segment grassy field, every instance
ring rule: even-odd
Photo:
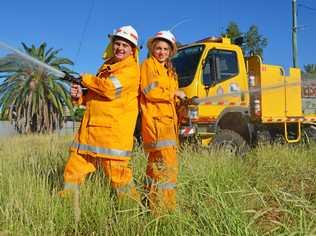
[[[117,205],[102,171],[90,176],[82,187],[80,203],[81,215],[80,221],[76,225],[72,203],[58,197],[57,192],[62,189],[63,168],[67,157],[67,149],[73,137],[53,135],[49,136],[25,136],[0,139],[0,235],[166,235],[316,235],[316,145],[314,144],[309,148],[302,146],[263,146],[252,151],[242,160],[221,152],[191,151],[189,147],[184,149],[179,153],[180,173],[178,184],[178,209],[172,214],[154,218],[145,209],[135,208],[118,210]],[[136,185],[141,189],[146,165],[146,160],[140,148],[134,151],[133,164]]]

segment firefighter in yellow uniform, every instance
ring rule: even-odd
[[[141,67],[141,93],[140,102],[142,113],[142,129],[141,129],[144,146],[145,151],[149,154],[145,181],[145,188],[148,192],[148,200],[150,209],[157,213],[174,210],[176,206],[176,186],[178,171],[178,164],[176,156],[177,134],[177,119],[175,106],[177,97],[184,98],[185,94],[178,89],[177,77],[174,69],[172,66],[170,59],[176,52],[176,41],[174,35],[169,31],[159,31],[153,38],[149,39],[147,44],[150,55],[150,57],[144,61]]]
[[[111,41],[107,48],[104,62],[96,76],[89,74],[83,74],[81,77],[81,84],[87,89],[87,93],[83,94],[80,85],[72,85],[71,90],[71,96],[78,104],[82,104],[86,106],[86,110],[78,132],[70,148],[70,156],[64,171],[64,189],[61,194],[75,191],[79,191],[79,187],[84,181],[87,174],[95,171],[98,165],[102,166],[107,177],[109,178],[111,185],[118,195],[119,199],[125,196],[138,200],[138,194],[132,180],[132,169],[128,166],[131,156],[131,152],[133,145],[133,132],[135,127],[138,110],[138,95],[140,74],[137,56],[137,45],[138,35],[134,28],[130,26],[123,26],[115,31],[111,37]]]

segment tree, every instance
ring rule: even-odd
[[[81,121],[83,117],[85,112],[85,108],[83,107],[78,107],[74,110],[73,119],[73,120],[77,121]]]
[[[220,35],[225,36],[231,38],[233,42],[236,39],[240,37],[244,37],[244,42],[241,46],[244,54],[246,56],[253,54],[259,55],[259,56],[263,57],[263,49],[267,46],[268,42],[267,38],[266,38],[259,34],[258,29],[258,27],[254,25],[250,26],[249,30],[245,33],[241,32],[237,23],[233,22],[230,22],[227,27],[224,33]]]
[[[231,38],[233,41],[236,37],[237,38],[242,36],[242,32],[240,30],[238,25],[234,22],[230,22],[226,29],[225,33],[222,33],[222,36],[225,36]]]
[[[304,70],[302,71],[302,75],[303,79],[315,79],[316,81],[316,64],[306,64],[308,65],[304,65]]]
[[[265,48],[266,47],[268,43],[267,38],[266,38],[259,34],[258,29],[258,27],[254,25],[251,25],[247,33],[245,34],[246,42],[244,49],[245,55],[249,55],[254,54],[263,57],[263,48]]]
[[[178,49],[179,48],[183,46],[183,45],[180,41],[176,41],[176,45]]]
[[[315,74],[316,72],[316,64],[306,64],[308,65],[304,65],[304,69],[306,73]]]
[[[64,82],[50,74],[41,68],[30,64],[13,54],[9,54],[4,57],[0,58],[0,77],[5,79],[0,85],[0,105],[1,109],[0,116],[3,117],[7,116],[9,120],[13,123],[18,132],[22,133],[41,132],[39,133],[51,132],[62,127],[64,122],[63,118],[66,106],[72,112],[72,106],[70,97],[67,91],[67,86]],[[58,57],[58,53],[62,50],[55,50],[52,48],[46,50],[46,43],[42,43],[37,49],[33,44],[30,48],[26,44],[22,43],[23,49],[25,53],[59,70],[65,71],[69,73],[74,73],[64,65],[73,65],[72,61],[66,58]]]

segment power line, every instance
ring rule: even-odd
[[[94,8],[95,0],[92,0],[91,3],[90,9],[89,9],[87,17],[85,22],[84,25],[81,35],[79,43],[78,49],[76,53],[75,59],[74,61],[76,62],[80,53],[81,48],[84,40],[84,37],[86,33],[88,26],[89,23],[91,18],[92,13]]]
[[[311,7],[301,3],[300,3],[296,5],[298,6],[298,7],[306,9],[313,11],[316,11],[316,8]],[[301,26],[297,26],[298,31],[300,29],[305,29],[310,27],[311,26],[302,25]],[[303,16],[303,14],[302,14],[299,16]],[[298,12],[297,10],[297,14],[298,16]],[[313,24],[312,26],[314,26]]]
[[[298,4],[298,7],[301,7],[309,10],[316,11],[316,8],[313,8],[308,6],[304,4],[300,4],[302,3]]]

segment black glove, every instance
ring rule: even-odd
[[[65,75],[62,79],[64,80],[72,83],[81,85],[81,77],[75,77],[65,72],[64,71]]]

